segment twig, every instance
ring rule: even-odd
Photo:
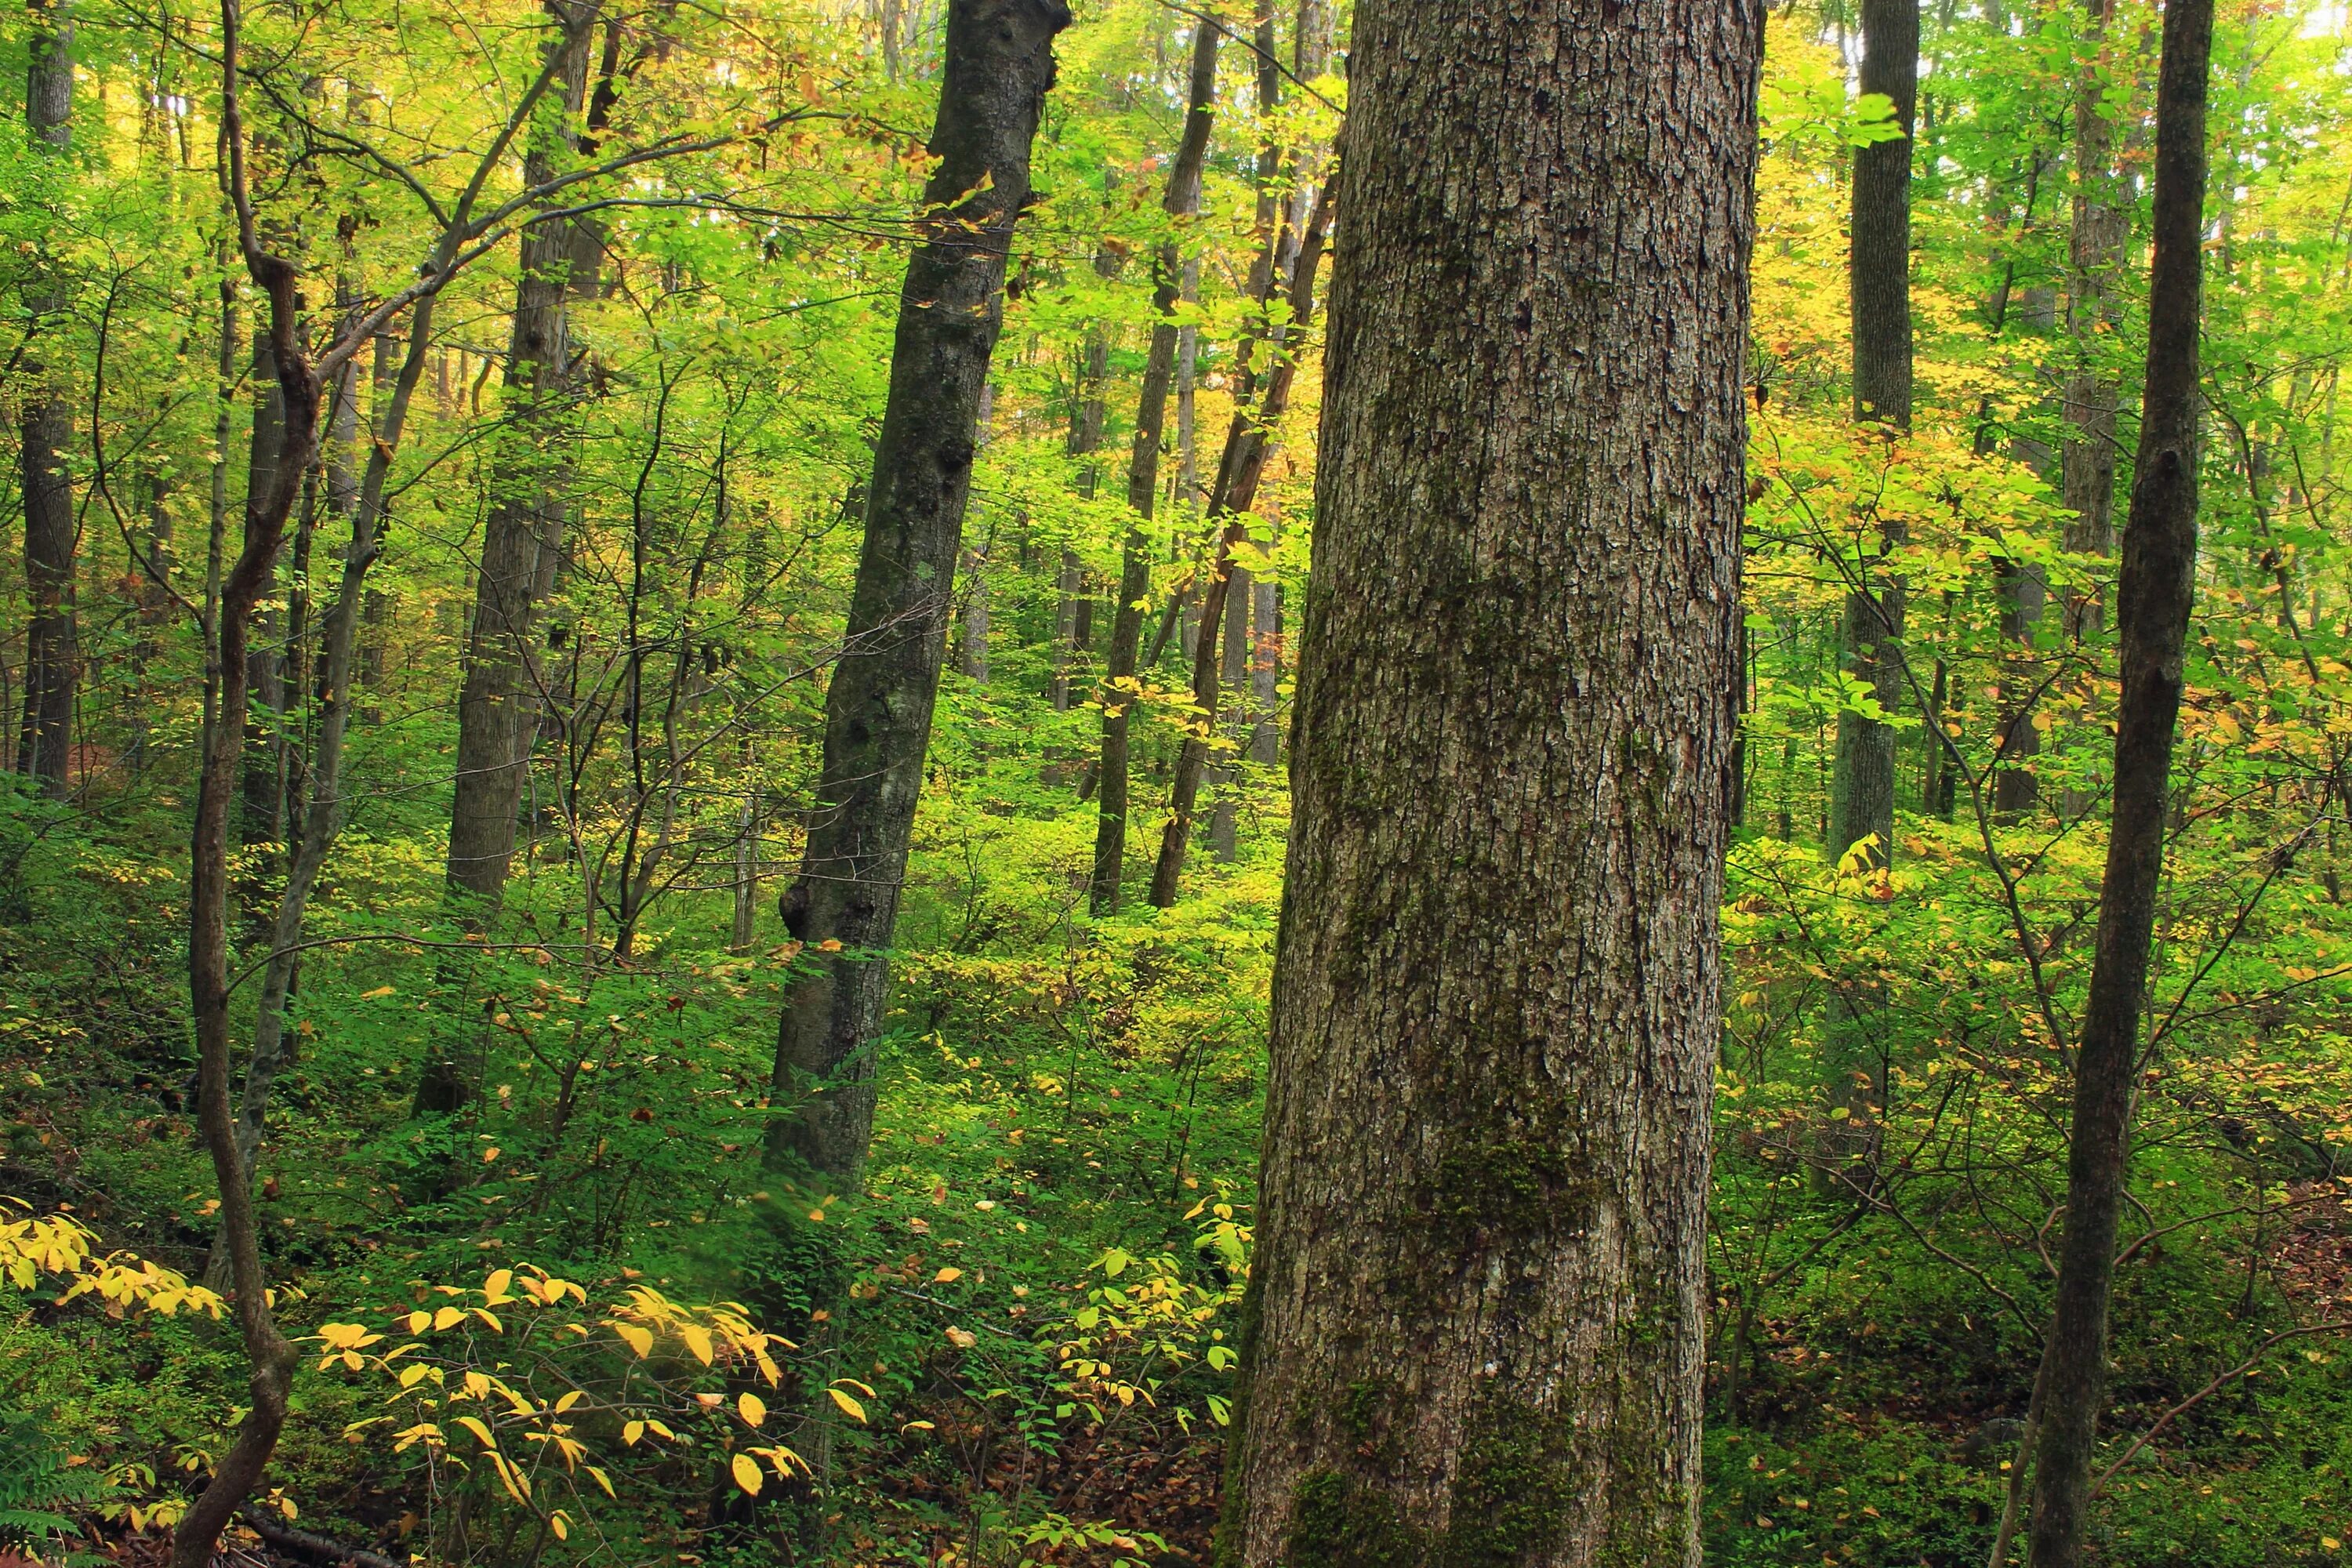
[[[2250,1371],[2269,1349],[2286,1340],[2352,1329],[2352,1320],[2342,1320],[2282,1331],[2263,1341],[2245,1360],[2214,1378],[2190,1396],[2168,1409],[2101,1475],[2091,1494],[2095,1500],[2103,1496],[2109,1482],[2137,1454],[2178,1418],[2237,1377]]]

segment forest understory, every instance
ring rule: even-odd
[[[2352,348],[2352,22],[2322,0],[32,0],[0,21],[0,76],[26,89],[0,141],[0,1565],[836,1568],[2344,1568],[2352,1546],[2352,524],[2338,379]]]

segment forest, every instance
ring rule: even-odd
[[[0,271],[0,1567],[713,1568],[2341,1568],[2352,1552],[2352,13],[2335,0],[27,0],[1,21]]]

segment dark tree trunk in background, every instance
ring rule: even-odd
[[[987,575],[988,555],[985,545],[976,545],[965,552],[961,619],[957,637],[957,663],[960,674],[983,687],[989,680],[988,643],[991,619]],[[984,382],[975,422],[975,464],[990,444],[994,397],[994,384]]]
[[[1676,1566],[1696,1563],[1704,1231],[1720,975],[1717,921],[1732,758],[1745,437],[1742,388],[1760,13],[1752,5],[1684,8],[1658,0],[1558,0],[1502,10],[1476,0],[1360,0],[1337,200],[1341,229],[1326,372],[1316,531],[1292,733],[1294,814],[1275,994],[1259,1225],[1218,1560],[1232,1564]]]
[[[281,843],[284,837],[284,753],[282,742],[285,699],[276,615],[266,605],[261,608],[247,656],[247,722],[240,769],[239,839],[247,847]],[[257,333],[251,375],[254,403],[247,458],[247,498],[267,495],[277,483],[286,447],[286,408],[270,337]]]
[[[79,653],[75,597],[77,525],[67,453],[74,444],[72,393],[51,358],[64,356],[43,341],[62,331],[66,303],[47,256],[40,256],[24,287],[24,304],[34,328],[16,374],[24,389],[19,415],[26,588],[28,603],[24,700],[16,766],[53,799],[68,793]],[[73,21],[66,0],[32,0],[26,95],[26,125],[33,143],[60,156],[69,148],[73,79]]]
[[[1219,741],[1218,761],[1210,772],[1213,796],[1207,836],[1211,851],[1220,862],[1231,863],[1237,856],[1239,758],[1245,738],[1254,688],[1250,680],[1252,612],[1256,584],[1248,570],[1234,566],[1225,601],[1220,656],[1220,672],[1226,693],[1228,716]]]
[[[2115,291],[2129,226],[2115,169],[2115,127],[2103,110],[2109,79],[2105,45],[2114,0],[2088,0],[2084,45],[2092,50],[2078,83],[2074,120],[2075,185],[2070,244],[2067,321],[2074,366],[2063,391],[2066,435],[2061,447],[2061,498],[2071,513],[2063,542],[2067,551],[2098,556],[2114,553],[2112,512],[2116,465],[2117,389],[2097,347],[2101,328],[2116,325]],[[2097,636],[2104,623],[2104,610],[2095,595],[2076,590],[2065,605],[2063,625],[2070,640]]]
[[[783,900],[785,923],[820,968],[794,984],[782,1016],[772,1096],[787,1112],[772,1122],[766,1147],[772,1167],[855,1183],[863,1165],[874,1115],[874,1045],[880,1031],[888,975],[883,955],[894,928],[944,650],[945,620],[971,478],[976,418],[1002,321],[1002,287],[1014,225],[1030,194],[1030,148],[1054,74],[1053,38],[1071,19],[1061,0],[950,0],[940,101],[929,151],[941,161],[926,187],[927,204],[948,211],[926,219],[902,289],[887,410],[880,433],[844,655],[827,689],[824,752],[801,872]]]
[[[1098,821],[1089,888],[1090,910],[1097,916],[1116,913],[1121,901],[1130,794],[1129,708],[1136,696],[1145,597],[1149,594],[1152,543],[1149,530],[1158,497],[1160,451],[1165,433],[1168,402],[1180,349],[1180,330],[1171,319],[1181,294],[1185,268],[1180,247],[1172,240],[1162,245],[1154,258],[1154,323],[1139,396],[1128,482],[1128,500],[1133,517],[1123,544],[1122,565],[1100,697],[1103,714],[1098,774]],[[1205,21],[1196,28],[1189,83],[1187,117],[1162,200],[1163,210],[1180,221],[1198,213],[1207,146],[1213,125],[1216,68],[1222,32]]]
[[[459,724],[446,875],[449,886],[495,909],[509,874],[537,723],[538,696],[531,687],[532,645],[540,607],[553,593],[570,481],[570,344],[566,305],[581,246],[572,223],[550,219],[524,229],[509,349],[503,374],[504,415],[512,426],[492,468],[490,509],[483,532],[458,709]],[[590,41],[597,10],[595,0],[551,0],[551,9],[562,32],[548,47],[562,53],[561,98],[564,124],[575,123],[585,100]],[[525,157],[524,180],[536,184],[554,173],[553,150],[540,145]]]
[[[1279,752],[1279,685],[1283,654],[1283,594],[1278,583],[1261,578],[1252,584],[1252,615],[1254,632],[1249,649],[1249,676],[1253,722],[1244,752],[1249,761],[1269,767],[1276,763]]]
[[[2003,818],[2015,819],[2033,808],[2039,798],[2038,780],[2032,765],[2040,750],[2041,732],[2034,723],[2032,699],[2037,684],[2032,650],[2034,633],[2045,605],[2046,585],[2039,569],[2028,562],[2004,561],[1998,569],[2002,666],[1999,688],[2003,714],[1993,782],[1993,809]]]
[[[1854,416],[1859,420],[1908,431],[1913,402],[1912,333],[1908,285],[1910,185],[1920,23],[1917,0],[1861,0],[1864,52],[1859,78],[1862,92],[1884,94],[1893,100],[1902,136],[1859,148],[1854,153],[1850,274]],[[1842,711],[1838,724],[1828,849],[1832,859],[1866,837],[1878,839],[1873,860],[1884,866],[1892,856],[1896,741],[1892,724]],[[1897,708],[1902,683],[1900,649],[1906,599],[1900,580],[1885,579],[1848,594],[1843,618],[1843,644],[1850,669],[1890,716]],[[1903,542],[1898,523],[1881,521],[1888,547]]]
[[[2128,1133],[2158,889],[2163,868],[2168,774],[2179,704],[2197,550],[2199,374],[2207,83],[2212,29],[2212,0],[2169,0],[2165,14],[2157,121],[2147,379],[2117,598],[2121,680],[2115,742],[2112,816],[2094,965],[2076,1058],[2065,1226],[2047,1362],[2029,1552],[2030,1568],[2074,1568],[2082,1560],[2097,1427],[2105,1395],[2114,1257],[2128,1159]]]

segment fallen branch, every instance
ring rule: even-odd
[[[273,1519],[249,1506],[239,1510],[240,1520],[269,1542],[331,1563],[350,1563],[358,1568],[409,1568],[409,1564],[368,1550],[348,1547],[325,1536],[304,1531]]]

